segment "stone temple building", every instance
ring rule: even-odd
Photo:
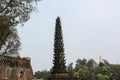
[[[33,73],[30,62],[30,58],[28,57],[23,58],[17,57],[12,57],[4,56],[0,55],[0,80],[35,80],[33,74]]]
[[[56,20],[55,32],[54,47],[54,58],[53,62],[54,66],[53,66],[49,80],[70,80],[69,77],[68,73],[66,69],[65,62],[66,64],[65,60],[64,47],[63,40],[62,29],[60,19],[58,16]]]

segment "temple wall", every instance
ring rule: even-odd
[[[16,58],[12,57],[2,56],[0,54],[0,80],[34,80],[34,78],[32,68],[30,63],[30,59],[26,58]]]

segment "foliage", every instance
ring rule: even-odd
[[[71,64],[68,64],[67,69],[69,72],[69,76],[72,77],[74,72],[73,65],[73,63],[69,63]]]
[[[82,66],[84,67],[79,68],[78,72],[79,74],[79,78],[83,80],[90,80],[90,75],[91,77],[90,72],[86,66]]]
[[[13,20],[14,19],[8,20],[12,17],[6,16],[0,16],[0,54],[4,55],[8,55],[18,53],[18,51],[20,48],[20,44],[21,44],[18,36],[16,27],[12,25],[16,25],[14,24],[18,23]]]
[[[8,27],[2,27],[0,30],[1,31],[0,38],[1,43],[0,46],[0,54],[4,55],[17,54],[18,54],[18,51],[20,48],[21,43],[20,43],[16,28],[15,27],[11,27],[7,28]]]
[[[104,75],[100,73],[98,74],[97,75],[97,79],[100,80],[109,80],[109,77],[106,75]]]
[[[41,0],[0,0],[0,54],[4,54],[6,55],[11,54],[18,53],[17,49],[18,51],[20,46],[20,41],[18,36],[16,27],[14,26],[18,26],[16,25],[20,23],[22,24],[30,19],[30,13],[35,10],[36,6],[35,3],[36,3]]]
[[[42,70],[44,71],[39,71],[35,72],[35,76],[37,79],[41,79],[48,80],[50,72],[46,70]]]
[[[0,16],[10,16],[11,17],[10,20],[13,18],[16,23],[16,21],[20,23],[26,22],[30,17],[30,13],[35,9],[35,4],[34,3],[40,0],[0,0]]]
[[[110,65],[110,69],[113,76],[112,75],[112,80],[120,80],[120,65]]]
[[[108,66],[101,66],[103,67],[98,67],[96,70],[96,71],[99,75],[100,72],[101,74],[106,75],[110,77],[112,76],[112,74],[110,70],[110,67]]]
[[[105,59],[104,58],[104,63],[107,65],[109,65],[109,62]]]
[[[120,76],[120,65],[111,65],[109,64],[108,66],[108,64],[100,66],[99,67],[97,63],[97,66],[96,63],[93,59],[88,60],[88,63],[86,59],[82,60],[84,59],[78,59],[76,62],[75,68],[74,66],[73,68],[73,63],[68,64],[67,69],[69,73],[71,79],[72,78],[74,80],[119,80],[120,78],[119,74]],[[35,74],[41,77],[38,78],[42,78],[45,76],[41,76],[45,73],[41,73],[42,71],[39,72],[42,74]],[[96,66],[92,67],[94,66],[93,65],[94,61]],[[88,65],[89,61],[90,63],[90,68]],[[46,76],[48,79],[48,75],[47,77],[48,73]]]
[[[87,60],[85,59],[81,60],[83,59],[77,59],[75,67],[76,72],[78,69],[79,71],[79,69],[82,65],[86,65],[87,64]]]
[[[105,64],[101,62],[100,61],[99,66],[105,66]]]
[[[73,78],[79,78],[80,76],[79,77],[79,72],[75,72],[73,75]]]
[[[8,36],[12,34],[12,31],[10,29],[14,23],[12,23],[14,22],[8,19],[11,17],[5,16],[0,16],[0,48],[1,46],[1,45],[5,44],[6,39],[7,41]]]
[[[90,76],[91,76],[90,72],[87,66],[87,60],[85,59],[79,59],[76,61],[76,65],[75,68],[73,72],[74,72],[73,77],[74,78],[76,78],[84,80],[90,80]]]

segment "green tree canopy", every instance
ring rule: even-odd
[[[71,64],[68,64],[67,69],[69,73],[69,76],[72,77],[74,72],[73,63],[69,63]]]
[[[96,70],[97,78],[100,80],[104,80],[102,79],[106,80],[110,80],[112,77],[112,73],[110,69],[110,67],[105,65],[106,66],[100,66],[96,68]]]
[[[39,0],[0,0],[0,16],[9,16],[10,18],[9,19],[14,21],[20,23],[26,22],[30,17],[30,13],[34,10],[35,10],[35,4],[37,1],[41,1]]]
[[[120,80],[120,65],[110,65],[110,72],[111,70],[113,77],[112,75],[112,80]]]
[[[9,52],[14,53],[12,52],[18,50],[18,49],[20,46],[20,42],[19,37],[17,33],[17,29],[16,28],[17,24],[21,23],[22,24],[30,19],[30,13],[35,10],[36,6],[35,4],[39,1],[41,0],[0,0],[0,54],[9,54],[11,53]],[[14,51],[11,52],[10,48],[11,49]],[[13,45],[14,45],[14,49],[13,50]],[[17,44],[16,42],[17,40]]]
[[[110,80],[109,77],[109,76],[101,74],[100,72],[98,75],[97,73],[97,80]]]
[[[87,66],[83,65],[85,66],[80,67],[78,71],[73,74],[73,78],[77,78],[81,80],[91,80],[91,75],[89,70]]]
[[[35,76],[37,79],[41,79],[48,80],[50,73],[49,71],[45,70],[41,71],[39,71],[35,72]]]

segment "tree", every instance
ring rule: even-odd
[[[79,72],[75,72],[73,75],[73,78],[77,78],[77,80],[80,76],[79,77]]]
[[[98,80],[110,80],[112,77],[112,72],[110,71],[110,67],[105,65],[106,66],[101,66],[97,68],[96,67],[96,72]]]
[[[2,55],[6,55],[7,56],[11,54],[18,54],[18,50],[20,49],[20,45],[21,45],[19,37],[17,31],[16,27],[9,27],[9,28],[5,26],[1,26],[3,27],[0,27],[0,54]]]
[[[17,22],[22,23],[27,21],[30,17],[30,13],[34,10],[35,10],[35,6],[34,3],[38,1],[41,1],[39,0],[0,0],[0,16],[5,16],[12,17],[8,19],[11,19],[9,20],[14,19],[15,23],[17,20]]]
[[[109,65],[109,64],[108,60],[104,59],[104,61],[105,65]]]
[[[22,24],[30,19],[30,13],[35,10],[36,6],[35,5],[35,1],[36,3],[41,0],[0,0],[0,54],[7,54],[14,53],[16,49],[17,51],[20,45],[19,36],[18,38],[17,32],[17,28],[16,30],[15,26],[20,23]],[[14,44],[14,49],[12,45]],[[8,47],[9,45],[9,49],[8,51]],[[12,39],[12,43],[11,41]]]
[[[87,63],[87,59],[83,58],[82,63],[82,65],[86,65]]]
[[[106,75],[104,75],[100,73],[98,74],[97,75],[97,80],[110,80],[108,76]]]
[[[87,63],[87,59],[82,59],[84,60],[80,59],[77,59],[75,67],[76,72],[81,66],[88,64]]]
[[[15,27],[14,28],[12,27],[14,29],[10,29],[12,30],[12,32],[7,39],[4,45],[1,46],[0,54],[1,53],[3,55],[7,56],[13,54],[18,54],[19,52],[18,51],[20,48],[21,42],[20,44],[19,38],[17,34],[17,31]]]
[[[11,20],[9,20],[9,17],[4,16],[0,16],[0,48],[1,50],[1,46],[4,45],[8,38],[12,33],[11,29],[13,24]]]
[[[35,76],[37,79],[41,79],[48,80],[50,73],[49,71],[45,70],[41,71],[39,71],[35,72]]]
[[[88,68],[93,68],[99,65],[97,63],[95,60],[91,59],[89,60],[88,60],[87,64]]]
[[[83,65],[85,66],[83,66],[80,68],[78,68],[80,69],[73,74],[73,78],[76,78],[82,80],[91,80],[91,75],[89,69],[88,70],[87,66]]]
[[[110,65],[110,72],[111,70],[113,77],[112,75],[112,80],[120,80],[120,65]]]
[[[90,80],[91,78],[90,72],[87,67],[82,67],[84,68],[79,69],[79,72],[78,70],[80,78],[84,80]]]
[[[74,70],[73,67],[73,63],[70,63],[67,67],[68,73],[69,71],[69,76],[72,77],[73,77]]]

